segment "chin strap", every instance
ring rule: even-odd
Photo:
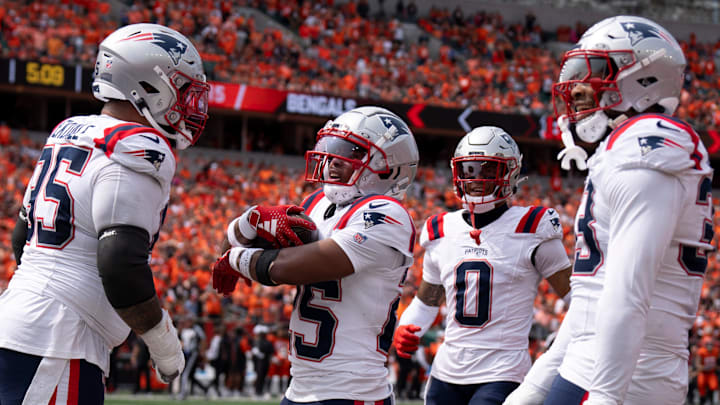
[[[575,161],[575,164],[578,170],[587,170],[587,152],[582,148],[575,145],[572,133],[569,128],[569,121],[566,115],[561,115],[556,122],[561,132],[561,138],[565,147],[557,156],[557,159],[561,161],[561,168],[564,170],[569,171],[571,167],[571,161]]]
[[[473,229],[469,232],[471,237],[475,241],[478,246],[481,242],[480,238],[481,230],[476,227],[475,210],[475,203],[469,202],[467,202],[469,208],[472,227]]]

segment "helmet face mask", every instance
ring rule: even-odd
[[[563,60],[559,81],[553,85],[553,104],[556,116],[566,115],[571,123],[575,123],[587,117],[594,112],[613,108],[621,104],[623,100],[616,79],[619,73],[636,63],[634,55],[631,51],[619,51],[615,52],[591,50],[573,50],[566,53]],[[573,95],[573,91],[578,86],[587,86],[593,91],[589,92],[592,99],[581,100],[581,105]],[[629,64],[619,68],[615,64],[613,55],[619,53],[626,54],[617,58],[632,60]]]
[[[164,116],[166,121],[170,127],[188,140],[190,144],[194,144],[202,133],[208,118],[208,98],[210,87],[208,84],[193,79],[179,71],[174,73],[170,81],[178,97],[176,102]],[[176,84],[185,82],[178,88]]]
[[[387,166],[381,171],[375,170],[369,166],[370,149],[384,155],[383,151],[378,149],[366,139],[347,130],[325,127],[318,132],[318,140],[313,150],[306,152],[306,181],[318,182],[343,186],[354,186],[364,171],[368,170],[374,173],[386,173],[390,171]],[[338,171],[350,172],[348,176],[336,176],[330,169],[335,166],[339,166]]]
[[[208,118],[208,96],[210,87],[207,83],[199,53],[188,39],[176,31],[158,24],[133,24],[118,29],[103,40],[99,47],[93,78],[93,95],[102,101],[117,100],[128,100],[135,108],[154,128],[173,141],[178,149],[183,149],[193,144],[201,134]]]
[[[559,79],[553,86],[553,103],[556,117],[567,116],[569,122],[574,124],[575,134],[583,141],[593,143],[602,139],[608,131],[611,120],[624,114],[640,113],[656,105],[666,114],[672,114],[678,106],[686,61],[681,48],[669,32],[659,25],[645,18],[632,16],[617,16],[600,21],[587,30],[574,49],[565,54]],[[586,86],[582,91],[578,91],[578,86]]]
[[[501,128],[489,126],[474,129],[463,137],[456,148],[454,155],[450,163],[452,171],[455,195],[463,201],[463,206],[470,211],[478,213],[486,212],[494,208],[498,203],[509,199],[515,193],[519,178],[522,156],[514,140]]]
[[[306,152],[306,163],[305,180],[322,184],[326,197],[336,204],[346,204],[358,197],[373,194],[382,194],[401,199],[412,182],[416,172],[419,155],[414,138],[408,127],[398,116],[383,108],[366,106],[353,109],[328,122],[318,133],[316,146],[310,151]]]
[[[458,187],[462,194],[473,197],[489,197],[487,203],[503,200],[508,197],[511,192],[509,185],[509,175],[513,168],[518,165],[514,158],[502,158],[489,156],[475,155],[461,157],[453,158],[452,162],[453,176]]]

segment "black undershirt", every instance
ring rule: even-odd
[[[505,203],[487,212],[483,213],[478,213],[474,214],[475,223],[474,228],[479,229],[495,221],[504,213],[509,209],[509,205]],[[465,211],[462,215],[465,222],[472,227],[473,225],[469,212]]]

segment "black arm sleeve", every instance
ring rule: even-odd
[[[146,301],[156,294],[152,273],[148,262],[150,239],[146,230],[137,227],[124,225],[125,226],[112,226],[100,232],[97,254],[97,265],[104,289],[109,301],[114,308],[119,309],[126,308]]]
[[[21,258],[26,241],[27,236],[28,226],[27,218],[24,207],[21,207],[19,217],[16,223],[12,233],[11,240],[13,250],[15,257],[16,263],[18,266],[21,262]]]

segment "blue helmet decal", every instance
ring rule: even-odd
[[[396,136],[403,134],[409,134],[410,132],[406,124],[397,118],[393,116],[389,115],[379,115],[380,118],[386,128],[389,129],[393,126],[396,127],[397,131]]]
[[[658,28],[646,23],[640,22],[621,22],[620,24],[627,33],[633,47],[637,43],[648,38],[656,38],[663,39],[669,42],[669,40]]]
[[[173,36],[161,33],[153,33],[151,43],[160,47],[164,49],[169,55],[173,61],[175,65],[178,65],[181,57],[186,51],[188,49],[188,45]]]

